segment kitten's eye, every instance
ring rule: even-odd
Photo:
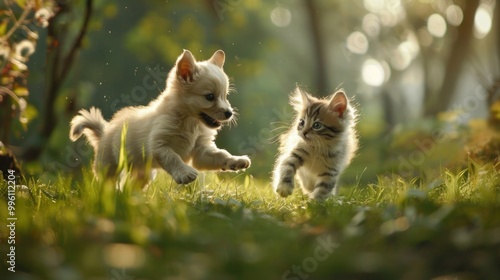
[[[312,126],[313,129],[317,130],[321,128],[322,128],[323,125],[319,122],[315,122]]]
[[[304,126],[305,122],[303,119],[300,119],[299,122],[299,127],[300,127]]]
[[[210,93],[211,94],[206,94],[205,96],[206,100],[210,101],[214,101],[215,99],[215,98],[214,94]]]

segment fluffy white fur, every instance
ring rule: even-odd
[[[197,62],[191,52],[185,50],[178,58],[175,66],[168,75],[166,89],[158,98],[146,106],[125,107],[116,113],[109,122],[104,119],[99,109],[92,108],[88,111],[83,109],[71,120],[70,139],[75,142],[83,133],[95,150],[94,172],[98,174],[104,171],[109,178],[123,170],[118,170],[119,166],[122,131],[125,127],[126,136],[124,141],[127,161],[134,174],[143,177],[148,175],[144,172],[149,165],[153,168],[161,168],[167,171],[178,184],[186,184],[196,180],[199,170],[239,170],[248,168],[251,163],[247,156],[234,156],[225,150],[218,149],[214,142],[218,130],[225,124],[234,120],[234,112],[227,98],[229,90],[229,81],[223,70],[225,55],[222,50],[216,51],[208,61]]]

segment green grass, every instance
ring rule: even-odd
[[[500,273],[500,177],[494,167],[471,164],[461,172],[442,171],[440,176],[425,181],[418,179],[408,180],[397,176],[381,177],[376,184],[354,186],[341,188],[339,195],[324,202],[308,201],[298,189],[289,199],[278,198],[272,191],[268,181],[259,181],[246,174],[207,174],[203,188],[198,181],[188,186],[178,186],[163,173],[145,193],[127,184],[123,192],[116,192],[113,186],[100,184],[89,171],[80,180],[63,175],[55,182],[28,181],[25,189],[18,188],[16,195],[16,273],[11,273],[4,267],[0,273],[0,279],[433,279],[496,279]],[[0,220],[7,221],[7,183],[1,183]],[[8,234],[4,226],[0,231],[2,239],[1,254],[6,261],[7,247],[4,242]]]

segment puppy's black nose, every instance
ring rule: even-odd
[[[227,119],[228,119],[234,114],[230,111],[226,111],[224,114],[226,118]]]

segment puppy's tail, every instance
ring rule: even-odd
[[[98,143],[104,132],[104,128],[109,123],[105,121],[100,110],[93,107],[88,111],[84,109],[80,110],[78,115],[73,118],[70,123],[70,134],[69,136],[70,140],[75,141],[80,138],[83,133],[96,151]]]

